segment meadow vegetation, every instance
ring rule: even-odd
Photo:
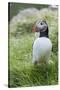
[[[57,13],[58,14],[57,10],[52,10],[48,8],[43,9],[39,10],[35,8],[28,8],[23,10],[22,10],[15,16],[11,19],[9,26],[9,79],[8,77],[9,83],[9,87],[17,87],[34,86],[49,85],[53,85],[58,84],[58,17]],[[42,65],[41,63],[38,67],[37,64],[35,67],[32,63],[32,47],[35,37],[35,33],[32,32],[32,28],[33,24],[37,21],[35,20],[39,20],[40,19],[44,19],[48,23],[49,31],[49,38],[50,38],[52,42],[53,48],[51,53],[50,62],[48,65],[48,69],[47,70],[46,65],[44,64]],[[48,70],[48,76],[47,78],[47,74],[46,72]]]

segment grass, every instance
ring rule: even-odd
[[[32,4],[20,3],[12,3],[10,2],[11,7],[10,8],[10,19],[12,19],[14,15],[16,15],[20,10],[24,10],[24,9],[33,7],[39,9],[43,8],[44,6],[44,8],[49,6],[47,5],[41,4],[43,5],[37,4]]]
[[[54,11],[50,11],[49,13],[45,13],[49,11],[48,10],[44,11],[43,9],[41,12],[40,10],[37,17],[37,14],[34,18],[34,16],[30,16],[26,17],[25,15],[25,18],[18,22],[19,21],[13,21],[16,19],[13,19],[10,23],[10,31],[9,36],[10,34],[9,43],[9,75],[8,79],[9,81],[8,86],[11,87],[16,87],[20,86],[18,87],[33,86],[49,85],[54,85],[58,84],[58,39],[57,35],[58,37],[58,32],[57,27],[58,27],[57,23],[56,19],[57,21],[57,15],[56,13],[58,12]],[[49,29],[49,35],[53,45],[53,50],[51,54],[50,61],[50,62],[46,68],[46,65],[45,64],[41,64],[37,66],[38,65],[34,66],[32,63],[32,46],[34,39],[34,33],[31,32],[32,26],[33,23],[38,19],[40,18],[38,17],[41,17],[45,19],[46,19],[47,23],[48,21]],[[47,75],[47,71],[48,73],[48,78]],[[26,22],[23,21],[26,20]],[[32,17],[32,21],[31,19]]]

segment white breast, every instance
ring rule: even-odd
[[[48,58],[49,58],[52,47],[52,43],[51,43],[50,39],[49,39],[45,37],[40,37],[42,38],[37,38],[34,43],[33,46],[33,63],[38,62],[43,59],[44,60],[48,60]]]

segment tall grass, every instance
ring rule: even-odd
[[[21,87],[24,86],[22,87],[29,86],[34,86],[49,85],[53,85],[58,84],[58,26],[57,13],[56,9],[55,11],[53,11],[49,9],[43,9],[39,11],[40,10],[35,10],[38,11],[34,13],[34,10],[34,9],[32,10],[31,8],[31,10],[33,13],[29,13],[26,15],[25,15],[27,11],[26,9],[23,13],[23,17],[21,12],[20,12],[12,19],[10,23],[10,27],[8,28],[10,28],[9,35],[10,35],[9,42],[9,79],[8,77],[9,81],[9,87],[19,87],[17,86]],[[34,33],[32,33],[32,27],[35,21],[39,19],[45,19],[47,21],[49,29],[49,38],[51,39],[53,46],[53,48],[50,59],[50,63],[48,64],[47,69],[45,64],[41,64],[38,66],[36,65],[35,67],[32,63],[32,47],[34,40]],[[47,75],[47,71],[48,73],[48,78]],[[22,16],[22,20],[21,18]]]

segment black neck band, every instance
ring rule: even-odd
[[[47,30],[43,32],[40,32],[40,36],[38,37],[45,37],[49,38],[48,33],[48,27]]]

